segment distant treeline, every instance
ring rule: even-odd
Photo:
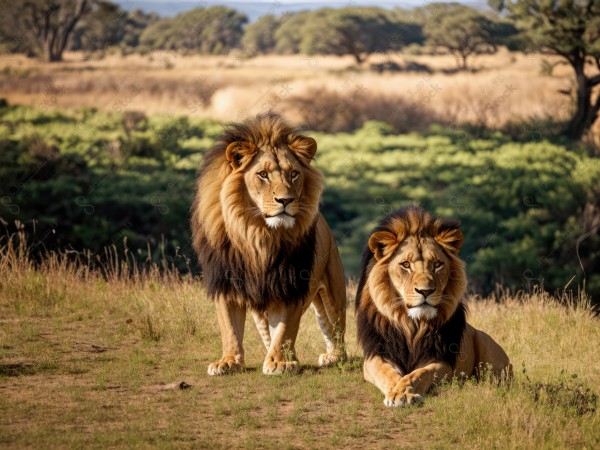
[[[208,54],[229,54],[235,49],[242,60],[260,53],[352,55],[359,65],[373,52],[382,55],[384,60],[375,65],[381,70],[394,69],[394,64],[383,55],[391,51],[436,53],[441,50],[454,55],[459,69],[466,69],[470,55],[495,52],[500,44],[509,48],[554,55],[572,67],[576,89],[574,114],[563,132],[572,139],[580,139],[590,130],[600,113],[600,101],[594,99],[594,88],[600,84],[600,76],[593,72],[600,69],[600,0],[565,0],[560,2],[539,0],[488,0],[495,12],[483,13],[459,3],[432,3],[411,10],[364,7],[327,8],[281,15],[266,15],[249,24],[246,16],[238,11],[222,6],[193,9],[170,18],[163,18],[137,10],[127,12],[114,3],[104,0],[29,0],[25,2],[1,2],[0,31],[0,51],[42,55],[47,62],[61,61],[65,49],[83,52],[83,57],[110,48],[120,48],[122,53],[168,51]]]
[[[467,6],[455,3],[434,3],[411,10],[397,8],[389,10],[376,7],[327,8],[280,15],[264,15],[251,24],[243,13],[223,6],[196,8],[169,18],[161,18],[154,13],[146,13],[138,9],[128,12],[109,1],[88,1],[86,10],[77,21],[65,45],[66,50],[90,52],[115,48],[125,53],[165,50],[205,54],[226,54],[235,49],[247,57],[271,53],[291,54],[295,53],[318,54],[352,55],[360,64],[370,53],[396,51],[410,47],[412,51],[419,52],[425,44],[430,51],[435,52],[442,48],[455,54],[461,66],[465,66],[469,55],[475,53],[494,52],[500,44],[514,48],[518,44],[517,31],[510,23],[499,19],[494,14],[484,14]],[[5,50],[23,52],[33,55],[41,50],[36,40],[22,34],[25,27],[6,22],[0,29],[0,38]],[[52,13],[41,8],[38,15]]]

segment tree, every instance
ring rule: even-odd
[[[296,13],[288,13],[282,16],[281,22],[285,24],[285,26],[279,26],[275,32],[275,38],[276,44],[275,51],[279,53],[290,54],[300,53],[300,47],[303,36],[302,30],[312,17],[312,12],[308,11],[304,11]]]
[[[13,36],[22,41],[27,41],[31,47],[43,53],[45,61],[56,62],[62,60],[63,53],[67,46],[70,37],[77,24],[84,15],[90,11],[93,0],[28,0],[21,2],[14,2],[3,0],[0,4],[3,17],[12,19],[2,21],[11,28]]]
[[[276,44],[275,34],[280,25],[281,20],[273,15],[264,15],[254,22],[250,24],[245,28],[242,40],[242,46],[247,53],[253,55],[259,53],[269,53],[274,51]]]
[[[505,10],[521,31],[525,41],[526,50],[560,56],[570,64],[575,74],[576,90],[575,111],[565,130],[565,134],[572,139],[580,139],[592,126],[597,119],[600,109],[600,94],[592,101],[594,88],[600,84],[600,74],[592,75],[586,72],[586,65],[591,65],[600,71],[600,0],[507,0],[496,0],[491,4],[501,11]]]
[[[243,33],[243,26],[247,21],[247,17],[236,10],[221,6],[215,6],[208,8],[197,8],[168,19],[162,19],[145,29],[140,39],[140,43],[152,49],[177,50],[189,50],[207,54],[223,54],[239,46]]]
[[[472,9],[463,5],[453,3],[447,4],[434,4],[421,8],[424,13],[424,32],[426,39],[426,44],[435,47],[441,47],[445,48],[456,57],[458,66],[462,69],[466,69],[469,56],[473,54],[490,53],[496,53],[496,40],[494,36],[494,26],[491,20]]]
[[[156,13],[147,14],[137,8],[129,13],[110,1],[97,1],[93,8],[77,25],[72,34],[68,49],[90,51],[103,49],[110,46],[134,47],[139,44],[139,39],[145,28],[158,20]]]
[[[309,54],[319,54],[352,55],[358,64],[362,63],[369,54],[379,51],[398,50],[403,43],[398,37],[398,30],[395,25],[390,19],[386,11],[380,8],[348,7],[349,8],[331,9],[325,8],[314,11],[310,20],[306,22],[302,30],[302,40],[300,44],[300,51]]]

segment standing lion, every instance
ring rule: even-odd
[[[390,213],[371,235],[364,253],[356,301],[358,340],[364,352],[364,378],[383,391],[385,405],[390,406],[419,403],[435,382],[457,374],[480,377],[483,370],[490,370],[492,375],[499,378],[511,377],[512,369],[505,351],[488,335],[466,323],[466,307],[461,300],[466,287],[466,278],[463,262],[457,257],[464,239],[457,222],[439,219],[419,207],[408,207]]]
[[[318,363],[322,366],[333,364],[345,356],[343,345],[346,308],[345,280],[342,264],[330,229],[318,208],[324,183],[322,173],[310,165],[317,149],[316,141],[290,128],[276,114],[264,114],[240,123],[228,125],[220,138],[206,156],[197,178],[195,198],[191,210],[191,224],[194,248],[199,258],[208,295],[215,303],[222,340],[222,358],[208,366],[208,375],[218,375],[244,370],[243,340],[246,310],[250,310],[267,351],[263,366],[264,374],[278,374],[299,369],[294,346],[301,317],[311,303],[326,341],[326,352],[319,356]]]

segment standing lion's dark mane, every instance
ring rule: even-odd
[[[305,299],[309,293],[317,243],[316,232],[319,215],[318,206],[323,184],[323,175],[304,158],[298,156],[304,180],[303,206],[295,217],[296,225],[291,229],[275,230],[268,228],[263,218],[248,212],[252,205],[248,203],[243,182],[243,173],[235,174],[226,156],[226,149],[232,142],[247,142],[257,147],[294,147],[305,138],[299,130],[289,127],[279,115],[268,113],[252,117],[240,123],[228,123],[212,148],[207,153],[197,175],[195,197],[191,209],[191,224],[193,247],[196,252],[209,298],[213,299],[223,295],[228,302],[244,301],[247,306],[258,311],[263,311],[274,302],[293,304]],[[233,205],[238,214],[226,223],[222,211],[221,194],[225,181],[236,175],[238,179],[227,194],[228,207]],[[250,240],[248,230],[253,232]]]
[[[225,239],[218,248],[212,246],[204,239],[199,245],[200,250],[198,254],[205,284],[209,297],[213,298],[219,295],[225,295],[238,294],[246,299],[247,305],[254,310],[262,312],[275,301],[281,301],[285,304],[295,304],[306,298],[309,292],[312,271],[314,262],[316,246],[316,220],[308,231],[296,245],[283,241],[279,247],[279,251],[268,266],[262,269],[247,267],[246,258]]]

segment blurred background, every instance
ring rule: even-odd
[[[466,239],[462,254],[467,264],[471,292],[486,295],[503,290],[587,291],[595,303],[600,303],[600,31],[600,0],[550,2],[529,0],[451,3],[417,2],[243,2],[51,0],[0,1],[0,219],[6,238],[18,230],[27,235],[33,254],[43,257],[46,251],[87,252],[88,260],[103,259],[108,251],[133,255],[140,263],[159,262],[177,267],[182,273],[199,273],[190,244],[189,213],[196,170],[225,123],[273,109],[317,139],[319,148],[315,162],[327,179],[321,208],[334,231],[348,276],[356,277],[367,234],[384,215],[401,206],[416,203],[442,216],[461,220]]]

